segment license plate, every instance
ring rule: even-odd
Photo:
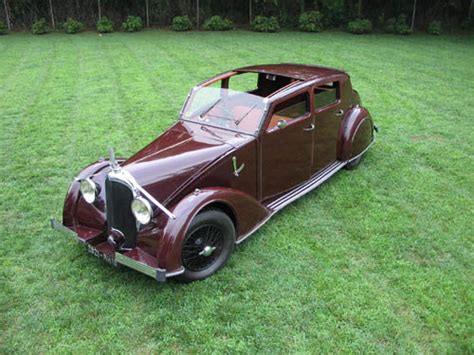
[[[110,255],[104,253],[100,251],[91,245],[89,244],[87,244],[87,251],[95,256],[104,260],[108,263],[112,265],[116,266],[116,262],[114,257]]]

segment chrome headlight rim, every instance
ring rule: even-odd
[[[95,202],[97,195],[97,185],[89,178],[85,178],[80,181],[80,191],[82,195],[82,196],[87,203],[91,204]]]
[[[139,196],[134,199],[133,200],[131,204],[131,209],[132,213],[137,221],[142,225],[146,225],[150,222],[153,215],[153,210],[149,201],[143,197]]]

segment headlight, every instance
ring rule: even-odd
[[[95,201],[97,192],[97,188],[95,183],[89,178],[87,178],[80,181],[80,190],[85,201],[91,204]]]
[[[138,197],[132,201],[131,208],[132,212],[137,220],[140,224],[145,225],[149,223],[151,219],[153,211],[152,210],[150,203],[142,197]]]

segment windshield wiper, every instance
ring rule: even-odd
[[[235,125],[238,126],[240,124],[242,120],[246,118],[251,111],[255,108],[256,104],[254,104],[242,117],[237,120],[234,121]]]
[[[203,119],[203,115],[204,116],[214,108],[222,99],[223,98],[220,98],[216,100],[209,108],[202,112],[199,116],[202,120]]]

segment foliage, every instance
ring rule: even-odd
[[[45,34],[49,32],[49,26],[47,22],[44,18],[41,18],[33,23],[32,28],[32,33],[36,35],[40,35]]]
[[[256,16],[252,22],[252,26],[251,27],[253,31],[260,32],[275,32],[279,31],[280,27],[277,18],[273,16],[269,17],[261,16]]]
[[[427,31],[429,34],[436,35],[440,35],[441,31],[441,22],[436,20],[431,22],[430,23],[428,26]]]
[[[204,30],[215,31],[225,31],[234,29],[234,25],[233,25],[232,21],[226,18],[222,18],[221,16],[212,16],[212,17],[205,21],[204,25],[203,26]]]
[[[143,29],[143,23],[141,18],[142,17],[129,15],[126,20],[122,23],[122,29],[126,32],[135,32],[139,31]]]
[[[471,19],[467,19],[462,22],[461,24],[461,28],[465,30],[474,30],[474,15]]]
[[[308,12],[302,13],[299,18],[299,29],[300,31],[311,32],[321,32],[323,29],[323,25],[322,21],[323,17],[320,12],[316,11],[310,11]]]
[[[98,20],[96,26],[97,32],[102,33],[110,33],[114,31],[114,25],[112,21],[106,17],[105,16]]]
[[[385,32],[390,33],[392,33],[402,35],[407,35],[411,34],[411,28],[408,26],[407,21],[407,17],[405,14],[401,14],[396,18],[389,18],[385,23],[385,27],[384,25]]]
[[[2,35],[7,34],[8,30],[7,25],[4,23],[6,22],[0,21],[0,35]]]
[[[75,34],[82,31],[84,28],[84,24],[81,22],[77,20],[70,18],[69,18],[64,22],[63,27],[66,33],[71,34]]]
[[[368,19],[357,19],[348,23],[348,32],[355,34],[364,34],[371,33],[372,31],[372,22]]]
[[[171,27],[173,31],[177,31],[179,32],[184,31],[188,31],[192,29],[192,25],[191,21],[187,15],[183,16],[177,16],[173,18]]]
[[[0,159],[2,163],[0,189],[0,349],[2,354],[187,353],[376,353],[472,354],[473,260],[472,232],[474,189],[472,129],[474,113],[472,77],[473,37],[449,35],[435,38],[426,34],[395,42],[391,36],[372,34],[369,39],[340,32],[322,32],[317,39],[299,32],[284,32],[272,37],[245,31],[231,32],[224,41],[221,33],[211,32],[203,36],[182,36],[170,31],[144,31],[132,36],[119,32],[107,39],[107,44],[84,32],[72,40],[61,34],[46,42],[27,34],[0,37]],[[94,257],[72,239],[49,229],[48,218],[61,215],[65,192],[78,171],[107,152],[107,147],[113,145],[119,156],[129,157],[175,122],[188,88],[219,71],[256,63],[297,61],[345,68],[382,132],[356,172],[343,171],[303,198],[283,209],[235,250],[228,264],[212,278],[192,284],[159,283],[129,268],[117,269]]]

